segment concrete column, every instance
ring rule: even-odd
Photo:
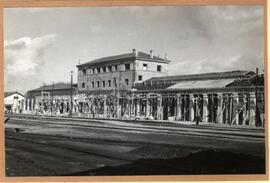
[[[179,99],[179,120],[183,119],[182,118],[182,98],[180,94]]]
[[[160,119],[163,120],[164,116],[164,111],[163,113],[164,107],[163,105],[162,107],[163,98],[161,94],[160,99]]]
[[[119,99],[120,101],[120,97],[118,94],[118,97],[116,107],[116,117],[119,119],[121,119],[121,109]]]
[[[27,105],[26,100],[25,98],[23,101],[23,113],[25,113],[26,109],[26,103]]]
[[[35,110],[38,108],[39,104],[36,96],[35,101],[34,111]]]
[[[193,122],[194,118],[194,104],[193,106],[194,102],[194,95],[192,94],[188,95],[190,96],[190,103],[189,107],[190,115],[190,121]]]
[[[265,126],[264,111],[265,107],[264,109],[264,93],[260,93],[259,91],[258,96],[260,100],[259,99],[258,104],[258,105],[262,107],[258,108],[262,110],[259,110],[259,113],[261,121],[263,128]],[[259,101],[260,101],[262,102],[260,103]]]
[[[258,99],[257,103],[258,107],[257,105],[258,109],[258,125],[260,126],[264,126],[264,106],[263,106],[264,104],[263,93],[259,91],[257,94],[257,101]]]
[[[187,112],[186,106],[187,102],[186,95],[184,95],[183,98],[183,104],[184,102],[183,109],[183,121],[187,121],[189,119],[186,119],[186,110]]]
[[[244,104],[243,111],[242,115],[243,113],[242,121],[243,119],[242,125],[246,125],[247,115],[247,96],[248,95],[244,94],[243,99],[243,106]]]
[[[238,93],[233,93],[233,99],[234,103],[236,106],[234,108],[235,112],[234,110],[235,115],[235,119],[234,120],[236,125],[239,125],[239,97]]]
[[[249,105],[249,125],[254,126],[255,126],[255,122],[257,121],[255,119],[256,115],[255,117],[256,113],[256,103],[255,92],[251,92],[250,94]]]
[[[34,111],[34,99],[31,99],[31,110]]]
[[[233,95],[231,95],[230,100],[230,124],[234,123],[233,122]]]
[[[104,107],[103,105],[104,111],[103,112],[105,113],[103,114],[104,116],[102,117],[106,118],[107,116],[107,111],[106,98],[106,94],[104,97],[104,104],[103,102]]]
[[[146,102],[146,117],[149,117],[150,115],[150,108],[149,95],[147,95]]]
[[[179,112],[180,113],[179,105],[180,107],[180,98],[178,94],[177,93],[176,100],[175,113],[175,120],[179,120],[180,119],[179,115],[180,116]]]
[[[132,91],[131,98],[130,109],[129,114],[130,116],[134,116],[135,115],[135,111],[134,108],[135,110],[134,103],[134,95]]]
[[[218,123],[222,124],[223,122],[223,94],[222,93],[218,93],[218,100],[217,113],[218,117],[217,115],[217,123]]]
[[[162,97],[160,94],[157,99],[157,118],[158,120],[162,120],[163,118],[162,112],[163,114],[162,109]]]
[[[29,111],[30,109],[30,99],[27,99],[26,102],[26,110]]]
[[[140,105],[139,101],[140,103],[139,97],[137,97],[136,102],[136,116],[139,116],[140,112]]]
[[[203,122],[206,122],[207,124],[208,120],[208,114],[209,116],[208,110],[208,106],[207,108],[208,102],[208,95],[207,94],[203,94]]]
[[[182,100],[181,95],[180,93],[177,97],[177,105],[176,110],[177,108],[176,113],[177,111],[176,116],[176,120],[180,120],[182,117],[182,110],[181,112]]]
[[[226,117],[225,119],[225,123],[228,124],[229,122],[229,107],[230,99],[228,94],[226,94],[226,103],[224,104],[225,110],[224,108]]]
[[[152,107],[153,103],[152,104],[153,100],[153,97],[152,99],[149,95],[148,100],[148,117],[151,117],[152,120],[153,116],[152,114],[153,112],[153,105]],[[150,103],[150,101],[151,101],[151,102]]]

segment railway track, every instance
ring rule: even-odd
[[[199,136],[203,138],[215,138],[233,140],[263,142],[264,140],[264,130],[260,129],[256,129],[242,128],[239,129],[235,128],[230,129],[230,128],[217,127],[195,126],[184,125],[178,126],[156,126],[145,124],[144,125],[140,124],[118,122],[116,121],[111,122],[101,121],[102,122],[96,121],[68,121],[65,119],[55,119],[49,120],[46,118],[25,118],[27,117],[20,118],[17,116],[13,116],[15,117],[10,117],[13,122],[18,122],[27,120],[27,122],[36,124],[38,123],[45,124],[60,125],[64,126],[77,127],[101,129],[118,130],[134,132],[143,133],[161,133],[163,134],[170,133],[170,135],[188,135]]]
[[[262,127],[240,126],[242,125],[227,125],[217,126],[219,125],[213,126],[210,122],[209,124],[197,125],[188,125],[180,123],[175,122],[163,121],[140,120],[123,120],[108,118],[99,119],[97,118],[92,118],[74,117],[72,118],[64,116],[63,117],[53,116],[46,116],[26,115],[21,115],[15,114],[11,115],[9,114],[5,114],[6,117],[17,117],[21,119],[23,118],[26,119],[45,119],[54,120],[69,121],[80,122],[84,122],[88,123],[89,122],[93,123],[104,124],[110,122],[122,122],[127,124],[136,124],[154,126],[175,127],[181,127],[190,128],[195,129],[193,128],[202,129],[228,129],[231,131],[240,131],[238,130],[254,132],[252,131],[259,132],[264,132],[264,128]]]
[[[69,162],[73,161],[78,163],[80,161],[87,163],[87,159],[82,154],[86,155],[86,157],[91,158],[95,157],[99,159],[99,161],[106,160],[109,165],[108,161],[117,162],[117,164],[124,164],[131,163],[139,157],[129,155],[121,154],[122,155],[117,154],[113,154],[109,152],[95,152],[90,149],[84,149],[76,147],[71,146],[67,146],[66,144],[53,143],[51,136],[46,137],[46,136],[42,135],[42,140],[32,140],[28,137],[34,137],[29,134],[22,134],[16,137],[12,135],[9,131],[6,136],[6,141],[10,144],[8,148],[16,147],[12,144],[16,144],[17,151],[21,151],[21,152],[33,154],[38,154],[44,157],[52,157],[58,159],[62,159],[58,161],[63,164],[68,161]],[[24,156],[19,156],[24,162],[29,163],[38,168],[42,169],[46,172],[51,175],[61,175],[64,173],[59,173],[59,170],[57,171],[52,167],[50,163],[46,165],[40,163],[34,160],[36,159]],[[167,168],[174,169],[175,167],[169,164],[165,165],[161,165],[157,163],[150,163],[136,162],[143,167],[144,165],[163,168]],[[73,159],[70,155],[60,153],[63,151],[77,154]],[[80,138],[76,139],[64,138],[60,138],[63,140],[76,141],[80,141]],[[68,173],[63,170],[65,175],[76,173],[78,170],[74,172],[71,171]],[[15,156],[11,152],[7,151],[7,154]],[[189,171],[182,167],[182,170],[186,172]],[[137,146],[138,144],[142,145],[141,143],[134,142]],[[178,170],[181,170],[181,168],[177,167]],[[85,170],[83,169],[78,172]],[[144,143],[147,144],[149,145],[149,143]],[[120,142],[114,142],[119,143]]]

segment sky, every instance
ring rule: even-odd
[[[4,90],[24,93],[29,90],[37,88],[45,84],[70,81],[70,70],[75,71],[74,81],[78,80],[76,64],[86,62],[103,57],[132,52],[132,48],[148,53],[153,50],[154,55],[162,57],[167,53],[171,62],[169,66],[169,75],[175,75],[237,70],[250,70],[254,71],[257,66],[262,73],[264,66],[264,29],[263,6],[147,6],[143,7],[91,7],[69,8],[4,8]]]

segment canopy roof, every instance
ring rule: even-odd
[[[215,80],[202,80],[184,81],[180,82],[173,85],[167,88],[168,89],[194,89],[199,88],[197,89],[204,88],[221,88],[226,87],[226,86],[234,81],[233,79],[219,79]]]

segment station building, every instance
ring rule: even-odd
[[[77,65],[78,73],[78,84],[72,87],[73,102],[72,109],[73,116],[78,116],[92,118],[136,119],[170,121],[177,121],[184,123],[192,124],[196,122],[208,124],[213,123],[231,125],[254,126],[264,126],[264,75],[257,75],[254,71],[240,70],[221,72],[216,72],[197,74],[177,75],[169,76],[168,65],[171,62],[166,54],[164,58],[154,56],[151,50],[149,54],[133,49],[131,53],[124,54],[97,59],[92,61]],[[51,110],[51,114],[57,114],[65,112],[67,116],[71,107],[70,103],[71,85],[67,84],[49,85],[32,90],[27,93],[27,97],[26,110],[34,110],[39,106],[47,106],[46,109]]]
[[[132,53],[102,58],[88,62],[84,64],[77,65],[78,71],[78,92],[85,95],[85,97],[89,99],[88,106],[96,105],[103,106],[100,111],[103,117],[130,118],[138,117],[146,119],[161,120],[168,120],[190,122],[198,121],[204,123],[211,123],[230,124],[260,126],[264,124],[264,83],[263,76],[257,76],[255,72],[242,70],[197,74],[180,75],[168,76],[168,65],[170,62],[167,56],[164,58],[154,56],[152,51],[148,54],[133,49]],[[118,100],[113,102],[108,99],[113,90],[113,96],[118,95]],[[124,90],[128,92],[127,97],[114,91]],[[93,101],[97,99],[99,95],[99,103]]]
[[[141,83],[146,80],[152,77],[166,76],[168,73],[168,65],[170,62],[167,55],[163,58],[154,55],[152,50],[149,54],[142,52],[133,49],[131,53],[128,53],[114,56],[106,57],[94,60],[78,65],[77,64],[78,72],[78,91],[81,93],[95,94],[96,93],[110,93],[115,92],[118,90],[129,90],[135,86],[135,83]]]

